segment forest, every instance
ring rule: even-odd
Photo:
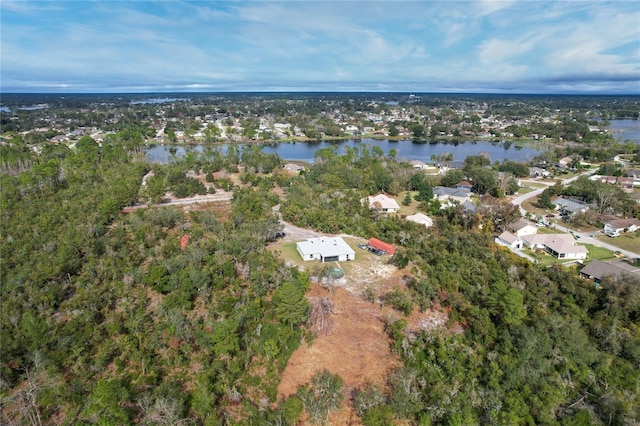
[[[144,130],[133,127],[110,134],[100,146],[87,136],[72,149],[50,145],[37,154],[25,149],[19,138],[4,146],[0,220],[1,251],[0,368],[1,423],[6,424],[53,424],[272,425],[327,424],[331,412],[350,404],[363,425],[470,425],[474,424],[631,425],[640,421],[640,280],[626,277],[605,279],[599,286],[579,277],[576,268],[536,266],[493,243],[494,234],[516,216],[493,181],[476,215],[455,206],[443,209],[430,203],[428,194],[438,182],[421,177],[411,166],[366,145],[342,154],[334,150],[320,150],[309,169],[298,175],[282,174],[280,158],[255,149],[219,151],[211,155],[192,155],[168,165],[149,165],[140,154]],[[276,387],[291,355],[300,346],[314,341],[312,306],[305,296],[315,277],[292,266],[266,247],[280,227],[276,204],[285,221],[321,232],[380,238],[399,247],[389,263],[408,270],[407,286],[386,296],[399,315],[385,325],[389,344],[401,361],[383,383],[370,383],[346,393],[341,377],[323,369],[288,398],[278,398]],[[420,208],[436,215],[434,227],[427,228],[370,210],[360,200],[378,192],[397,194],[413,190],[422,200]],[[167,190],[183,196],[219,189],[234,192],[227,209],[183,209],[156,204]],[[448,327],[409,333],[405,317],[414,310],[426,311],[437,303],[449,312],[449,324],[461,324],[462,333],[451,333]],[[480,182],[488,169],[480,159],[470,159],[465,166]],[[214,187],[207,190],[192,174],[205,174]],[[123,207],[148,204],[153,205],[122,214]],[[213,176],[220,171],[239,177],[238,181]],[[386,295],[372,295],[371,304]]]

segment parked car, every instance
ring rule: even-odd
[[[617,231],[610,231],[606,232],[606,235],[610,237],[619,237],[620,235],[621,234]]]
[[[359,248],[364,250],[368,250],[369,248],[367,244],[358,244],[358,246]]]
[[[373,247],[369,247],[369,250],[374,254],[379,256],[387,254],[388,253],[384,250],[377,249]]]

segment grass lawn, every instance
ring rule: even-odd
[[[564,232],[554,228],[540,227],[538,229],[538,233],[541,234],[559,234]]]
[[[565,259],[558,259],[550,255],[545,252],[538,250],[534,251],[530,249],[526,248],[521,251],[537,261],[538,264],[544,266],[550,266],[556,264],[560,264],[566,261]]]
[[[538,188],[533,187],[533,185],[528,185],[531,187],[520,187],[518,190],[517,195],[520,195],[528,193],[533,191]]]
[[[613,252],[607,249],[602,247],[598,247],[590,244],[580,244],[587,248],[588,252],[588,260],[611,260],[615,258],[615,256]]]
[[[286,242],[279,245],[276,249],[276,251],[280,252],[280,255],[286,263],[290,262],[294,263],[299,266],[303,264],[304,262],[301,257],[297,250],[296,242]]]
[[[570,261],[573,259],[559,259],[539,250],[533,251],[529,249],[523,249],[523,252],[535,259],[541,266],[548,266],[556,264],[562,264]],[[590,244],[581,244],[586,247],[588,251],[588,256],[587,261],[600,260],[611,260],[616,258],[613,252],[605,248],[594,246]]]
[[[617,237],[612,238],[600,233],[596,234],[596,238],[602,241],[613,245],[625,250],[628,250],[636,253],[640,253],[640,231],[637,231],[633,233],[624,233]]]
[[[536,215],[545,216],[546,214],[553,213],[555,214],[556,212],[552,210],[538,208],[536,205],[538,201],[538,197],[534,197],[526,201],[521,205],[526,211],[531,213],[532,215]]]
[[[419,193],[417,191],[403,191],[393,198],[396,200],[400,207],[398,214],[401,215],[412,215],[418,212],[418,207],[420,203],[413,198]],[[404,206],[402,203],[407,193],[410,192],[412,197],[412,203],[408,206]]]

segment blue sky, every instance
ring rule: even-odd
[[[1,0],[0,5],[0,89],[5,92],[143,92],[172,91],[352,91],[640,94],[640,1],[623,1],[301,1],[25,1]]]

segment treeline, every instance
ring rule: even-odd
[[[282,174],[278,158],[255,151],[211,151],[209,156],[191,155],[169,166],[152,166],[135,160],[137,138],[134,133],[115,135],[100,147],[88,138],[71,150],[59,148],[32,158],[27,169],[2,176],[0,338],[2,345],[0,394],[2,423],[59,424],[297,424],[303,417],[320,424],[343,402],[343,380],[323,370],[288,399],[278,401],[276,389],[289,356],[302,342],[314,339],[308,324],[311,308],[304,296],[311,277],[288,265],[265,245],[281,228],[274,207],[278,204],[285,220],[320,231],[381,238],[398,246],[391,263],[408,268],[407,287],[383,295],[367,294],[372,303],[384,298],[399,314],[386,323],[392,347],[403,360],[383,384],[369,384],[352,391],[349,402],[366,425],[394,424],[632,424],[640,419],[637,368],[640,363],[640,284],[631,279],[606,280],[599,288],[579,277],[574,269],[537,267],[492,243],[493,235],[515,218],[514,206],[486,196],[475,213],[456,206],[435,209],[428,201],[429,188],[438,184],[374,147],[363,146],[340,155],[334,150],[319,150],[315,164],[299,175]],[[151,195],[141,184],[144,175],[160,194],[192,171],[208,173],[242,171],[240,187],[225,181],[234,194],[229,210],[219,212],[153,207],[121,215],[122,208]],[[437,216],[431,229],[370,210],[361,199],[378,192],[397,194],[412,190],[422,198],[420,208]],[[449,313],[447,329],[409,330],[403,315],[440,306]],[[469,170],[488,169],[480,158],[468,161]],[[146,174],[153,169],[156,182]]]
[[[191,422],[214,425],[281,417],[283,412],[276,404],[276,388],[287,359],[305,336],[299,325],[306,322],[309,309],[304,293],[309,284],[309,276],[289,267],[265,248],[265,243],[279,227],[272,210],[278,198],[259,189],[237,189],[229,215],[193,211],[187,218],[182,211],[169,208],[142,209],[125,216],[119,211],[138,199],[142,178],[150,166],[131,160],[125,149],[117,159],[87,141],[59,158],[59,180],[38,182],[37,187],[22,175],[34,173],[33,168],[16,176],[2,175],[2,297],[0,313],[2,352],[0,397],[2,423],[58,424],[110,424]],[[193,165],[183,165],[185,173]]]

